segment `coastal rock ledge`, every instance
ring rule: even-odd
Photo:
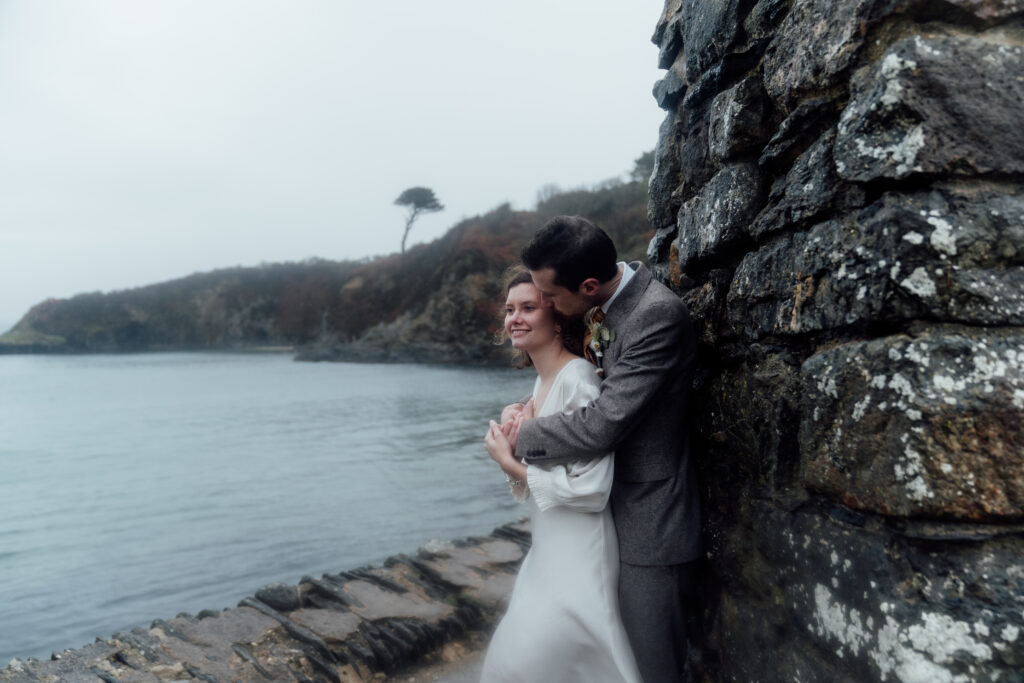
[[[330,682],[381,681],[428,663],[458,656],[467,641],[481,636],[503,612],[519,565],[531,541],[528,521],[495,528],[490,536],[427,545],[413,556],[399,555],[388,558],[382,565],[302,578],[297,586],[272,584],[241,600],[236,608],[155,620],[149,628],[138,627],[78,649],[55,653],[49,661],[15,659],[0,672],[0,683],[83,682],[132,683],[166,681],[267,681]]]

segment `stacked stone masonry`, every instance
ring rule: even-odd
[[[694,419],[707,514],[708,572],[700,666],[707,681],[873,681],[1024,681],[1024,3],[1020,0],[668,0],[654,36],[665,75],[653,92],[665,112],[650,187],[649,219],[656,231],[647,254],[657,275],[682,295],[694,317],[701,351]]]
[[[272,584],[243,599],[236,608],[156,620],[149,628],[138,627],[78,649],[55,653],[50,660],[16,659],[0,671],[0,683],[155,683],[167,681],[341,683],[387,680],[435,660],[449,659],[470,647],[478,647],[505,609],[518,567],[531,542],[528,522],[498,527],[491,536],[434,544],[412,556],[402,555],[389,558],[383,565],[301,578],[299,585]]]

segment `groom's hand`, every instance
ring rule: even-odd
[[[507,406],[502,410],[500,430],[509,442],[514,453],[517,440],[518,430],[516,426],[517,422],[525,407],[523,403],[515,403]]]
[[[512,416],[510,420],[502,424],[502,431],[511,445],[514,453],[518,438],[519,430],[524,421],[534,417],[534,403],[532,397],[522,408]]]
[[[514,403],[509,405],[508,405],[502,410],[500,422],[503,426],[514,418],[518,414],[524,409],[524,403]]]
[[[530,398],[524,406],[523,410],[521,411],[521,415],[522,419],[531,419],[535,417],[534,410],[535,412],[535,407],[533,398]]]

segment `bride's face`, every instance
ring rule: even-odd
[[[532,283],[522,283],[512,287],[509,291],[506,303],[504,325],[506,333],[511,340],[514,348],[528,351],[532,348],[537,348],[559,337],[554,317],[553,309],[545,303],[539,290]]]

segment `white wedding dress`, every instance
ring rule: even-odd
[[[619,560],[616,533],[607,503],[613,479],[613,456],[609,454],[591,461],[544,469],[528,465],[525,499],[532,522],[532,546],[521,566],[507,610],[492,639],[483,668],[481,683],[577,682],[582,683],[637,683],[641,680],[620,617],[617,594]],[[598,396],[600,381],[593,366],[584,359],[573,359],[558,373],[538,416],[575,411]]]

